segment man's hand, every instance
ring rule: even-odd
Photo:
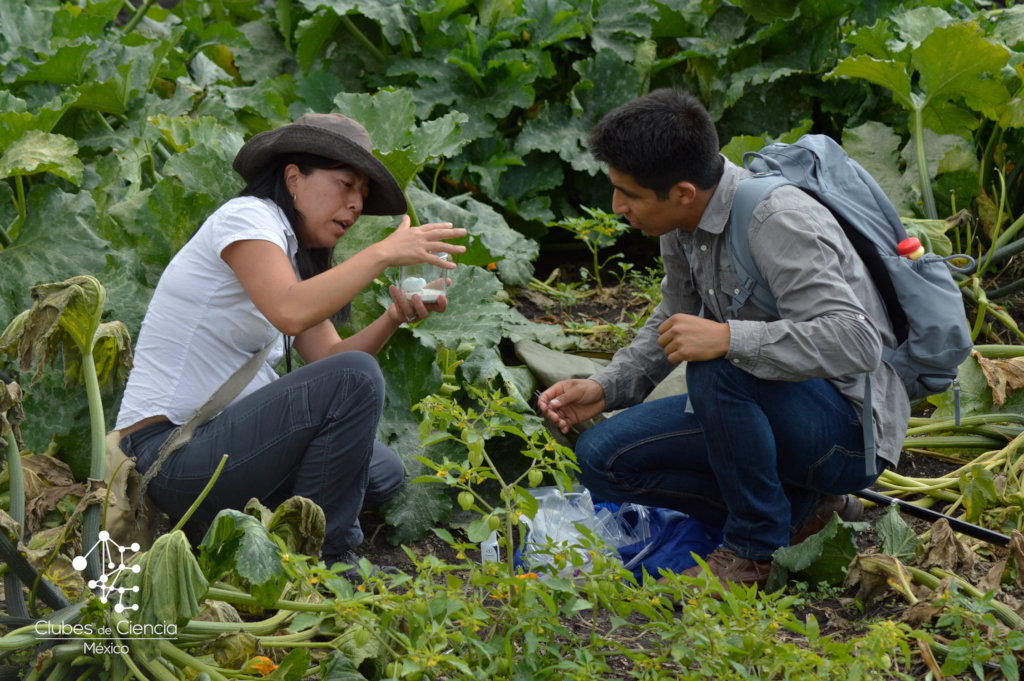
[[[659,326],[659,343],[671,363],[678,364],[684,361],[704,361],[724,356],[729,350],[730,333],[728,324],[702,318],[697,316],[679,313],[671,316]]]
[[[606,403],[602,386],[592,379],[571,379],[556,383],[543,392],[538,398],[538,407],[544,415],[556,425],[562,433],[567,433],[571,426],[591,418],[604,411]]]

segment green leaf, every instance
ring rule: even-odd
[[[330,39],[336,32],[341,23],[341,18],[333,12],[319,12],[311,17],[300,21],[295,33],[295,38],[297,45],[296,56],[304,74],[309,73],[315,59]]]
[[[389,527],[388,540],[395,545],[420,540],[433,528],[444,525],[452,511],[452,500],[448,497],[444,485],[425,483],[404,485],[399,491],[384,507],[385,518]],[[402,434],[388,442],[393,449],[404,454],[403,458],[409,480],[431,473],[425,465],[411,456],[415,454],[423,454],[438,462],[446,456],[453,460],[465,456],[465,447],[450,440],[441,442],[421,449],[412,413],[407,416],[409,425]]]
[[[75,141],[62,135],[42,132],[38,130],[27,130],[20,138],[9,145],[0,157],[0,177],[24,176],[47,172],[52,173],[75,184],[81,184],[84,166],[77,156],[78,146]]]
[[[302,648],[296,648],[289,651],[280,662],[275,670],[265,678],[277,681],[298,681],[306,676],[308,673],[311,662],[311,656],[309,650]]]
[[[134,622],[153,624],[182,624],[198,615],[201,603],[208,587],[208,582],[195,558],[183,532],[177,531],[158,537],[149,551],[138,555],[131,562],[140,568],[139,573],[129,572],[125,582],[128,587],[138,587],[138,612],[131,617]]]
[[[481,244],[487,251],[475,257],[472,248],[465,254],[458,256],[457,263],[485,267],[493,261],[503,282],[512,285],[525,285],[533,276],[533,261],[539,253],[539,245],[511,228],[504,219],[491,207],[466,195],[457,196],[447,200],[411,186],[406,194],[417,208],[423,222],[436,221],[447,221],[468,231],[473,243]],[[456,275],[461,271],[457,268]]]
[[[898,135],[889,127],[882,123],[871,121],[859,126],[845,129],[843,133],[842,142],[844,149],[877,181],[900,215],[914,215],[915,198],[907,182],[906,175],[901,174],[899,166],[901,141]]]
[[[319,677],[321,681],[365,681],[366,677],[359,672],[355,664],[341,652],[336,650],[330,653],[320,664],[320,675]]]
[[[50,132],[74,101],[75,97],[68,93],[62,93],[43,104],[30,110],[25,101],[16,97],[8,92],[0,91],[0,150],[6,149],[10,144],[23,137],[28,130],[35,130],[45,133]]]
[[[976,522],[987,508],[999,505],[999,495],[996,489],[994,476],[992,472],[980,464],[974,464],[966,471],[959,473],[959,485],[965,511],[965,519],[969,522]]]
[[[908,564],[914,560],[917,548],[922,544],[920,539],[907,524],[900,515],[898,505],[893,503],[886,509],[886,513],[876,521],[876,530],[882,542],[881,552],[895,557]]]
[[[599,52],[606,49],[615,52],[622,61],[630,62],[634,59],[637,42],[651,36],[651,25],[658,16],[657,9],[645,3],[637,3],[632,0],[603,0],[600,4],[591,39],[594,52]]]
[[[412,33],[405,11],[406,3],[397,3],[379,0],[301,0],[301,4],[312,12],[320,8],[327,8],[338,15],[343,16],[353,13],[357,13],[373,20],[380,25],[381,31],[389,43],[396,45],[400,43],[404,35]]]
[[[845,578],[848,566],[858,551],[856,536],[857,531],[868,528],[866,523],[847,523],[834,516],[821,531],[797,545],[778,549],[773,556],[773,561],[781,568],[801,574],[812,582],[822,582],[830,584],[840,584]]]
[[[254,586],[269,585],[283,575],[280,548],[270,537],[263,525],[254,517],[233,509],[224,509],[218,513],[199,547],[199,564],[209,579],[215,581],[229,571],[233,571]],[[276,596],[264,600],[276,600]]]
[[[164,164],[162,171],[165,175],[178,177],[188,193],[209,195],[219,204],[233,197],[242,189],[243,183],[240,177],[234,172],[226,172],[225,169],[230,167],[235,152],[215,146],[193,146],[173,156]]]
[[[911,80],[904,65],[890,61],[884,61],[867,56],[856,56],[843,59],[829,75],[834,76],[844,76],[863,79],[891,90],[899,103],[908,109],[914,109],[914,104],[911,98]]]
[[[528,29],[531,43],[544,47],[572,39],[585,37],[583,24],[580,20],[581,9],[564,0],[523,0],[522,15],[529,18]],[[605,32],[610,32],[607,26]]]
[[[1009,52],[1004,46],[993,43],[983,37],[976,22],[966,23],[937,28],[913,52],[913,64],[920,76],[920,85],[926,96],[925,123],[938,133],[961,133],[960,125],[947,126],[935,105],[948,101],[962,101],[974,111],[991,112],[994,107],[1010,99],[1010,94],[1003,85],[998,73],[1007,63]],[[977,118],[971,117],[971,129],[978,124]]]

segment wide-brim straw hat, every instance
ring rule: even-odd
[[[401,215],[407,211],[407,203],[399,185],[391,173],[372,153],[372,142],[366,129],[357,121],[338,113],[304,115],[293,122],[272,130],[259,133],[247,141],[241,148],[234,159],[233,168],[248,182],[277,157],[290,153],[301,152],[317,155],[346,163],[366,173],[370,181],[369,192],[363,206],[362,214],[375,215]]]

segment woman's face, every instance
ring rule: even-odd
[[[308,175],[304,175],[294,163],[285,167],[285,177],[287,185],[294,198],[294,207],[301,217],[302,232],[299,236],[305,248],[333,248],[337,242],[360,216],[364,201],[369,191],[369,178],[364,172],[353,167],[329,169],[315,169]]]

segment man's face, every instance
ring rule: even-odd
[[[615,213],[622,214],[633,227],[650,236],[660,236],[678,228],[691,229],[687,227],[688,205],[680,201],[679,191],[675,187],[671,189],[667,198],[662,199],[657,196],[654,190],[639,185],[632,175],[609,166],[608,171],[609,178],[614,188],[612,209]]]

